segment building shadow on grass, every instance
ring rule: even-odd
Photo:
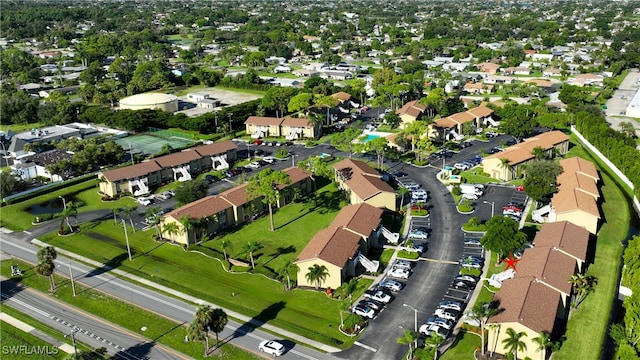
[[[239,327],[229,336],[221,340],[221,344],[226,343],[238,337],[240,337],[252,332],[258,327],[266,323],[271,320],[275,319],[277,315],[286,305],[285,301],[280,301],[273,304],[263,310],[258,314],[243,324]]]

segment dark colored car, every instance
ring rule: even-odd
[[[208,174],[208,175],[205,176],[205,181],[206,181],[210,184],[212,184],[221,181],[219,180],[221,179],[216,176]]]

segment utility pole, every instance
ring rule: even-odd
[[[127,248],[128,253],[129,261],[132,261],[131,249],[130,248],[128,234],[126,227],[126,223],[124,219],[122,219],[122,222],[124,230],[126,242]]]
[[[71,282],[73,295],[74,297],[76,296],[76,292],[74,280],[73,274],[71,266],[71,263],[68,263],[69,270]]]

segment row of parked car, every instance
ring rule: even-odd
[[[461,162],[455,163],[453,167],[456,169],[464,171],[468,170],[478,165],[482,162],[482,157],[478,155],[476,155],[473,157],[468,159]]]
[[[403,279],[407,279],[411,273],[414,262],[411,261],[398,259],[393,262],[387,273],[387,277],[377,284],[377,286],[366,291],[363,295],[363,299],[352,307],[352,312],[369,319],[373,319],[384,307],[394,299],[394,294],[402,290],[406,285],[397,279]],[[396,279],[392,279],[394,276]]]

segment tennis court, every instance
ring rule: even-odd
[[[152,155],[159,153],[164,145],[168,144],[174,149],[188,146],[194,144],[194,141],[189,140],[177,137],[173,137],[165,138],[160,136],[149,134],[141,134],[115,140],[115,142],[123,147],[127,151],[131,148],[136,153],[140,153]]]

